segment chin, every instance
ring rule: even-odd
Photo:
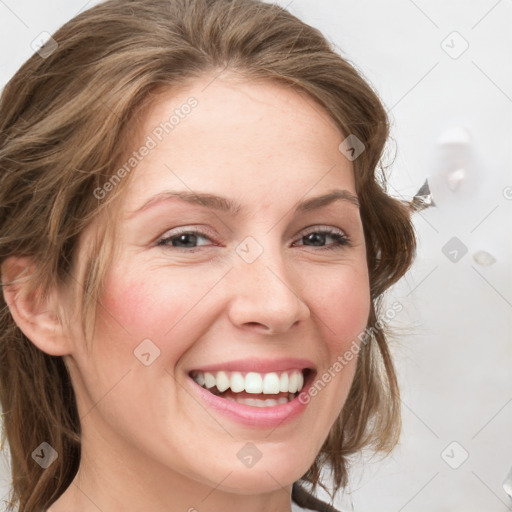
[[[251,467],[246,467],[241,463],[234,465],[228,465],[222,470],[218,469],[217,474],[227,476],[220,486],[218,481],[211,482],[211,476],[207,485],[215,487],[222,491],[240,495],[247,494],[260,494],[272,492],[287,486],[291,486],[294,482],[300,479],[307,471],[313,462],[303,462],[299,465],[290,459],[274,461],[269,459],[265,464],[263,455],[262,458]]]

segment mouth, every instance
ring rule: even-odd
[[[188,374],[196,383],[211,394],[226,400],[253,407],[272,407],[293,401],[308,385],[316,372],[311,368],[296,369],[268,373],[233,371],[208,371],[193,370]]]

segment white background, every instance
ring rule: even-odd
[[[404,429],[400,444],[387,460],[362,461],[354,466],[351,487],[338,501],[338,507],[359,512],[424,512],[471,511],[500,512],[512,509],[512,505],[501,485],[512,465],[512,187],[512,92],[512,0],[451,1],[435,0],[359,0],[283,0],[278,3],[321,31],[359,69],[376,90],[388,110],[392,124],[388,163],[397,155],[388,171],[390,195],[411,199],[428,177],[436,206],[415,214],[414,220],[419,239],[418,257],[412,269],[390,292],[389,301],[398,300],[405,306],[393,323],[399,333],[393,344],[402,390]],[[51,33],[81,10],[97,3],[80,0],[0,0],[0,88],[32,53],[31,43],[43,30]],[[438,144],[441,135],[454,127],[464,127],[471,136],[470,143],[458,148],[457,163],[454,147]],[[468,251],[454,263],[441,249],[455,236]],[[446,177],[453,165],[464,169],[466,178],[454,192],[448,187]],[[483,249],[497,258],[492,266],[480,266],[472,256]],[[9,484],[8,466],[5,460],[3,496]],[[468,458],[459,466],[467,452]]]

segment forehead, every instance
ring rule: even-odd
[[[126,208],[131,211],[153,195],[167,190],[182,191],[202,191],[237,198],[252,198],[256,204],[280,202],[289,194],[299,199],[311,189],[311,195],[317,195],[323,191],[339,187],[356,192],[352,165],[338,149],[344,136],[326,111],[309,96],[286,85],[268,82],[252,83],[231,78],[204,77],[177,91],[162,91],[138,121],[136,142],[132,146],[137,159],[126,195]]]

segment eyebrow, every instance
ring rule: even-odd
[[[237,215],[244,211],[243,206],[231,199],[213,194],[207,193],[188,191],[165,191],[152,197],[136,210],[129,212],[127,218],[131,218],[157,204],[171,200],[176,199],[195,205],[203,206],[208,208],[227,213],[233,216]],[[330,191],[326,194],[306,199],[295,206],[295,213],[302,213],[319,209],[337,201],[342,201],[360,209],[360,203],[358,197],[349,191],[342,189]]]

